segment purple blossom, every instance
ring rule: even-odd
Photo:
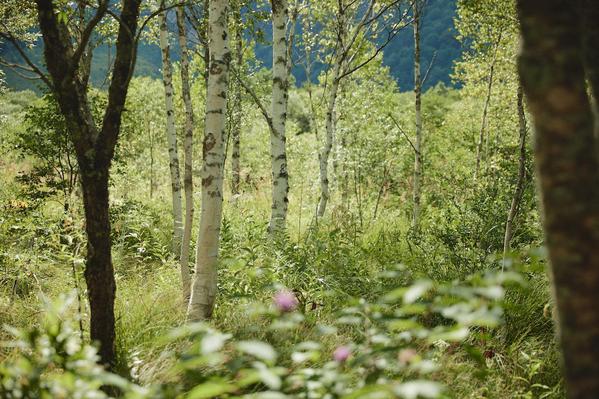
[[[290,312],[296,309],[298,305],[298,301],[294,294],[287,290],[281,290],[275,294],[274,298],[274,302],[277,308],[278,309],[283,312]]]
[[[350,356],[351,355],[351,351],[349,347],[347,346],[338,346],[333,353],[333,357],[336,362],[342,363],[346,361]]]

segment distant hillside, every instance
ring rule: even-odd
[[[423,75],[429,67],[434,53],[436,53],[429,75],[425,84],[426,89],[440,82],[451,85],[450,76],[453,66],[453,62],[461,56],[462,50],[461,45],[456,38],[457,33],[454,27],[454,19],[456,15],[456,0],[429,0],[423,16],[422,25],[421,46],[422,58],[421,62]],[[401,90],[413,90],[413,79],[414,43],[413,30],[408,28],[399,34],[384,52],[384,64],[389,66],[392,74],[397,80]]]
[[[437,54],[424,87],[426,88],[433,86],[440,82],[451,85],[450,76],[453,63],[461,54],[461,47],[459,42],[455,39],[456,35],[453,22],[456,10],[456,0],[429,0],[423,19],[422,36],[422,62],[423,74],[429,67],[433,54]],[[408,26],[384,49],[384,64],[390,67],[391,74],[395,77],[402,91],[411,90],[413,86],[413,30]],[[160,71],[160,52],[157,46],[141,45],[139,51],[136,68],[136,75],[159,77]],[[92,81],[97,87],[104,84],[108,63],[110,50],[106,46],[95,51]],[[36,89],[36,83],[22,78],[10,70],[4,68],[7,83],[13,90]],[[256,51],[257,56],[268,68],[271,63],[270,47],[260,46]],[[0,46],[0,55],[14,62],[18,62],[18,56],[9,45]],[[304,70],[298,67],[294,69],[293,73],[298,83],[302,83],[306,78]],[[41,47],[37,47],[32,52],[32,59],[41,62]],[[319,72],[316,68],[315,75]]]

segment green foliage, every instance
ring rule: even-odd
[[[30,171],[21,173],[17,180],[25,185],[24,196],[38,204],[46,198],[55,196],[60,193],[66,207],[70,199],[70,197],[76,186],[78,177],[78,168],[74,149],[68,137],[65,121],[61,114],[57,103],[51,95],[46,95],[28,107],[24,117],[27,128],[20,131],[15,138],[15,149],[19,151],[22,157],[29,157],[34,162]]]
[[[72,327],[65,317],[74,298],[63,298],[55,304],[47,303],[46,308],[46,316],[41,327],[24,330],[11,329],[13,340],[3,345],[20,349],[21,355],[0,365],[0,393],[3,398],[65,398],[88,397],[104,398],[109,397],[101,388],[109,386],[128,393],[124,397],[132,398],[140,397],[145,391],[122,378],[104,371],[97,363],[98,359],[96,349],[83,343],[79,335]]]
[[[474,276],[462,284],[438,284],[425,280],[391,291],[372,304],[362,299],[340,312],[335,325],[318,325],[310,327],[301,313],[281,311],[275,305],[253,307],[250,315],[270,333],[271,341],[237,340],[230,334],[224,334],[204,324],[186,325],[169,333],[162,341],[173,343],[186,341],[185,349],[176,355],[179,359],[173,371],[184,375],[180,384],[163,384],[142,388],[104,370],[96,364],[97,356],[94,348],[83,344],[79,335],[71,327],[66,316],[73,301],[63,299],[52,307],[47,306],[46,318],[40,327],[25,331],[11,330],[16,339],[9,345],[18,347],[21,354],[0,366],[0,386],[4,397],[104,397],[108,387],[118,388],[122,397],[173,397],[182,389],[186,398],[208,398],[238,396],[251,397],[268,395],[322,398],[330,396],[352,398],[370,397],[375,392],[383,397],[415,398],[419,397],[438,398],[444,389],[430,379],[437,368],[434,359],[448,342],[463,342],[476,328],[497,326],[500,321],[503,284],[520,281],[519,275],[506,273],[494,276]],[[343,330],[352,329],[353,342],[346,342],[331,353],[315,340],[302,341],[298,332],[310,328],[322,340]],[[403,272],[399,269],[386,274],[386,278],[396,279]],[[294,347],[290,354],[277,346]]]
[[[140,262],[147,262],[154,261],[165,262],[169,257],[170,250],[168,244],[168,239],[163,233],[164,229],[160,224],[160,215],[145,204],[139,202],[134,200],[126,200],[122,202],[113,203],[111,207],[111,215],[112,235],[113,243],[118,247],[120,247]]]

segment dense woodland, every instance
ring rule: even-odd
[[[0,66],[0,93],[0,325],[0,397],[5,398],[515,398],[599,398],[599,124],[599,7],[591,0],[194,0],[182,2],[167,0],[1,0],[0,5]]]

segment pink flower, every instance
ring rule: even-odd
[[[333,353],[333,357],[336,362],[342,363],[346,361],[350,356],[351,355],[351,351],[349,347],[347,346],[338,346]]]
[[[290,312],[296,309],[298,305],[298,301],[294,294],[287,290],[281,290],[275,294],[274,298],[274,302],[276,306],[280,311],[285,312]]]
[[[400,351],[398,355],[398,359],[399,361],[402,365],[406,365],[410,363],[416,358],[418,354],[416,350],[411,348],[407,348]]]

